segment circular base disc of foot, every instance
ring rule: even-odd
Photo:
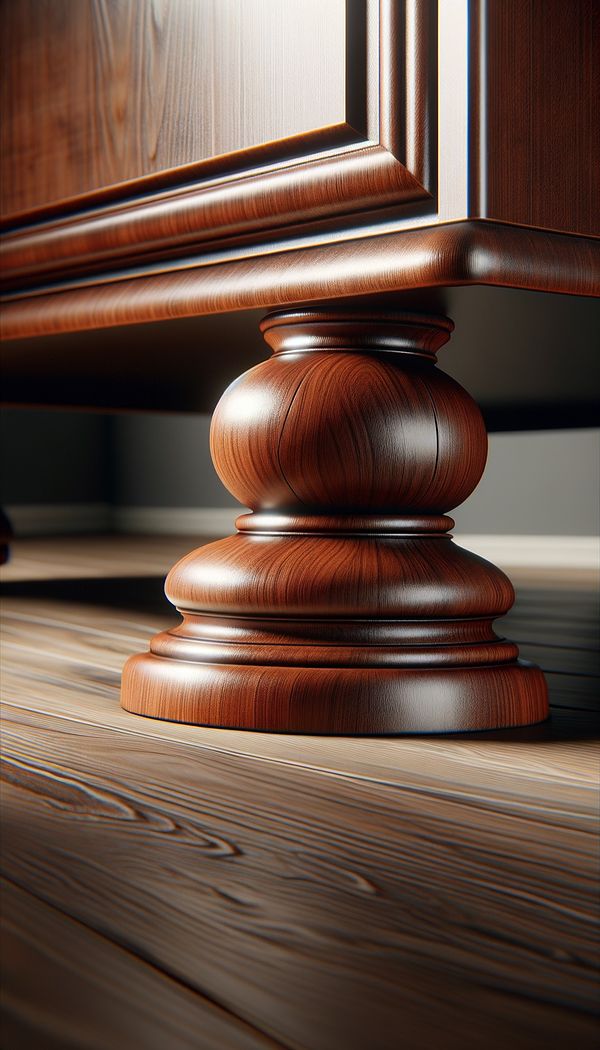
[[[149,653],[130,658],[123,672],[121,704],[127,711],[150,717],[198,725],[282,733],[345,735],[417,734],[477,731],[531,725],[549,717],[547,687],[541,669],[524,661],[484,666],[444,668],[345,668],[217,664],[168,659]]]

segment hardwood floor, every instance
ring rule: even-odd
[[[502,626],[548,674],[553,719],[542,727],[469,736],[371,739],[262,735],[165,723],[129,715],[118,707],[119,675],[125,658],[176,617],[162,596],[161,574],[191,542],[171,537],[165,541],[124,538],[16,542],[3,587],[3,814],[5,1046],[12,1048],[288,1048],[292,1050],[443,1050],[510,1047],[517,1050],[596,1046],[597,876],[597,594],[588,574],[513,575],[519,599]]]

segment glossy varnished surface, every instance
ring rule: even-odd
[[[600,241],[489,223],[462,222],[443,226],[356,239],[349,242],[299,248],[294,246],[270,255],[249,248],[188,260],[183,268],[176,262],[171,273],[168,261],[156,271],[141,264],[140,275],[125,273],[97,282],[62,283],[60,289],[42,289],[34,294],[8,296],[2,307],[2,330],[5,340],[225,312],[263,306],[284,306],[333,299],[466,284],[496,285],[582,296],[600,296]]]
[[[128,712],[190,723],[277,732],[370,733],[452,732],[534,724],[547,717],[547,691],[540,669],[518,661],[518,648],[495,635],[492,621],[510,608],[515,594],[503,572],[453,543],[447,533],[453,522],[445,513],[464,501],[478,483],[486,462],[487,438],[480,411],[467,392],[433,365],[454,327],[447,318],[408,313],[333,310],[300,310],[266,316],[260,327],[274,355],[232,383],[217,406],[211,426],[211,453],[216,470],[229,491],[254,513],[240,518],[236,535],[194,551],[176,564],[166,580],[166,595],[183,616],[181,627],[155,637],[148,652],[128,661],[123,672],[121,702]]]
[[[279,0],[178,3],[67,4],[58,0],[32,19],[32,3],[5,4],[6,18],[17,24],[7,46],[5,178],[10,208],[23,208],[3,242],[3,276],[11,297],[5,313],[6,335],[16,338],[239,309],[465,283],[483,283],[597,296],[599,268],[588,239],[598,235],[597,31],[597,5],[590,0],[447,0],[380,0],[292,4]],[[68,78],[61,76],[69,46]]]
[[[17,227],[2,240],[3,278],[13,285],[33,284],[65,273],[112,269],[132,258],[194,251],[207,242],[255,233],[262,241],[266,232],[304,221],[397,204],[433,202],[435,154],[435,4],[412,0],[349,0],[332,0],[325,9],[312,0],[293,6],[277,0],[253,0],[252,7],[230,0],[224,5],[201,0],[190,6],[182,0],[165,8],[164,23],[155,28],[154,48],[140,47],[140,61],[150,63],[169,47],[183,52],[183,100],[191,89],[187,50],[197,31],[203,46],[190,55],[200,90],[196,103],[203,117],[195,134],[184,134],[180,121],[172,144],[190,150],[194,164],[161,170],[155,164],[140,165],[144,179],[100,182],[97,193],[74,197],[68,193],[72,172],[67,161],[49,177],[66,183],[61,204],[41,199],[47,213],[19,216]],[[143,119],[139,133],[135,123],[115,138],[126,161],[148,129]],[[120,14],[135,30],[149,8],[142,3],[123,5]],[[96,142],[78,142],[85,161],[96,164]],[[104,117],[111,131],[123,114],[113,114],[108,106]],[[77,19],[67,20],[74,39],[83,33]],[[140,72],[125,66],[139,91]],[[24,92],[21,88],[9,110],[13,117]],[[83,113],[95,128],[92,102]],[[180,98],[167,75],[166,85],[177,102]],[[83,3],[80,12],[102,10]],[[9,143],[9,162],[18,151]]]
[[[3,75],[3,173],[2,210],[5,217],[29,211],[123,183],[122,193],[141,191],[134,181],[181,166],[180,181],[190,180],[193,165],[207,159],[327,127],[341,129],[346,122],[346,21],[343,0],[303,0],[299,5],[267,0],[213,2],[209,0],[128,0],[115,4],[100,0],[54,0],[50,3],[23,0],[2,5]],[[310,63],[310,81],[304,74]]]
[[[18,287],[78,273],[111,272],[146,255],[167,264],[167,256],[196,253],[216,239],[254,236],[264,247],[298,222],[354,214],[351,225],[369,225],[373,208],[405,229],[477,217],[596,236],[600,138],[594,116],[598,89],[597,8],[592,0],[481,0],[441,5],[425,0],[388,0],[363,2],[291,5],[279,0],[255,0],[251,8],[238,3],[125,3],[116,8],[86,0],[71,7],[60,0],[32,18],[29,4],[6,5],[4,188],[21,225],[3,242],[3,279]],[[71,47],[68,81],[63,79],[64,49]],[[128,50],[138,54],[139,65],[130,62]],[[303,70],[311,67],[310,90]]]
[[[308,1050],[396,1050],[399,1031],[405,1048],[557,1050],[569,1045],[595,1047],[595,976],[597,765],[593,711],[597,703],[597,596],[590,576],[516,579],[518,599],[501,629],[519,642],[523,655],[542,664],[550,683],[552,722],[529,730],[451,738],[347,739],[246,734],[134,718],[118,708],[118,679],[124,657],[140,649],[170,613],[161,595],[161,575],[189,539],[119,540],[111,552],[110,540],[80,542],[80,571],[100,576],[103,563],[112,580],[36,583],[33,565],[64,557],[64,541],[16,541],[3,596],[4,789],[5,965],[6,1032],[15,1045],[79,1044],[141,1049],[298,1047]],[[142,551],[150,578],[117,578]],[[18,584],[22,565],[31,582]]]
[[[600,92],[600,7],[595,0],[480,0],[480,53],[484,58],[480,169],[483,184],[479,203],[480,213],[492,219],[594,235],[600,234],[599,194],[600,190],[600,130],[597,117],[597,102]]]

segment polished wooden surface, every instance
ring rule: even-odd
[[[431,201],[435,164],[435,41],[433,4],[416,0],[348,3],[346,25],[340,0],[327,4],[325,21],[315,0],[292,6],[274,0],[243,6],[230,2],[222,5],[193,5],[210,32],[204,32],[206,52],[198,60],[208,79],[202,103],[207,110],[213,157],[192,174],[180,175],[181,186],[152,194],[128,186],[128,198],[82,211],[91,201],[77,199],[75,212],[67,200],[53,222],[21,227],[2,238],[3,281],[19,285],[76,272],[110,268],[142,255],[195,250],[206,241],[266,231],[298,222],[406,202]],[[277,134],[265,135],[273,142],[259,150],[243,149],[219,158],[219,128],[234,125],[239,141],[252,140],[253,124],[284,105],[299,107],[298,97],[316,99],[317,113],[336,86],[341,90],[339,123],[325,121],[321,129],[286,139]],[[288,43],[271,70],[271,55],[260,53],[261,32],[276,50],[283,37]],[[243,70],[230,72],[218,52],[223,40]],[[269,99],[258,98],[255,112],[245,93],[256,94],[255,78],[268,84]],[[241,97],[210,75],[212,61],[228,83],[231,78]],[[310,67],[311,77],[301,76],[303,92],[296,89],[295,75]],[[252,36],[250,51],[260,68],[246,54],[244,34]],[[310,39],[310,56],[301,44]],[[284,101],[272,106],[275,95]],[[315,38],[315,18],[320,30]],[[331,61],[331,47],[338,61]]]
[[[597,822],[597,586],[589,574],[518,575],[516,604],[501,629],[518,641],[523,655],[540,662],[549,680],[552,722],[530,729],[463,737],[380,740],[246,734],[135,718],[118,708],[120,666],[172,615],[162,596],[162,574],[189,538],[77,540],[81,580],[35,582],[35,564],[60,566],[70,539],[16,541],[3,592],[3,836],[5,1037],[10,1045],[175,1048],[301,1047],[305,1050],[395,1050],[400,1035],[405,1050],[433,1046],[451,1050],[563,1050],[563,1046],[595,1047],[596,826]],[[127,579],[131,559],[148,577]]]
[[[594,0],[521,0],[479,0],[479,40],[484,59],[482,114],[479,213],[487,217],[530,226],[569,230],[576,233],[600,234],[600,128],[597,105],[600,94],[600,5]]]
[[[598,7],[589,0],[541,3],[537,0],[446,0],[350,2],[345,13],[334,0],[318,10],[319,34],[313,32],[313,0],[293,6],[277,0],[167,5],[139,48],[141,69],[116,62],[123,42],[151,21],[146,3],[109,8],[83,0],[65,21],[74,40],[95,14],[104,65],[116,64],[120,74],[104,79],[127,100],[98,119],[98,99],[76,94],[81,116],[110,135],[109,145],[91,151],[112,164],[116,147],[143,167],[145,125],[168,124],[170,149],[196,150],[195,136],[206,137],[204,161],[159,169],[162,155],[152,156],[153,174],[103,185],[94,194],[45,203],[45,211],[25,213],[3,240],[3,275],[11,299],[6,308],[7,335],[13,338],[259,306],[272,307],[352,295],[480,282],[580,294],[599,294],[590,239],[600,232],[598,218],[595,23]],[[25,176],[18,148],[6,148],[6,187],[17,194],[32,179],[59,179],[70,150],[60,148],[61,164],[49,164],[44,136],[36,135]],[[32,84],[22,78],[10,91],[8,133],[28,136],[43,107],[31,104]],[[164,66],[170,46],[185,53],[174,102],[170,61],[146,104],[159,113],[151,122],[141,102],[145,67]],[[43,106],[64,109],[63,84],[40,62],[39,77],[51,76]],[[264,121],[277,120],[281,105],[289,125],[261,146],[250,145],[268,133]],[[26,25],[20,31],[51,52],[17,4],[4,6]],[[203,24],[203,49],[191,49],[185,19]],[[337,124],[318,112],[342,91]],[[121,135],[113,129],[137,98],[139,111]],[[198,64],[201,87],[190,104],[190,62]],[[95,65],[76,61],[70,75],[88,81]],[[29,53],[28,47],[11,46],[8,72]],[[109,51],[116,30],[111,20],[125,19],[128,28]],[[60,20],[66,9],[63,0],[52,8],[44,17]],[[310,119],[298,117],[307,99],[317,108]],[[51,147],[58,148],[69,122],[63,121]],[[265,54],[256,59],[256,43],[263,29]],[[176,101],[184,107],[185,119],[171,118]],[[210,101],[210,120],[191,118],[206,109]],[[313,71],[296,86],[299,68]],[[217,69],[208,91],[202,78]],[[128,76],[136,82],[129,93],[123,91]],[[232,139],[219,142],[215,126]],[[79,137],[72,148],[86,150]]]
[[[346,95],[346,14],[343,0],[303,0],[289,5],[278,0],[126,0],[117,4],[99,0],[20,0],[2,5],[3,68],[2,211],[6,218],[60,202],[84,207],[95,199],[82,196],[120,184],[121,195],[143,192],[152,181],[144,177],[160,174],[180,182],[205,175],[199,162],[305,133],[327,129],[330,146],[348,133]]]
[[[433,366],[454,325],[447,319],[419,314],[332,310],[300,310],[266,316],[260,327],[274,355],[233,382],[217,406],[211,426],[211,453],[218,475],[232,494],[254,513],[238,518],[236,535],[196,550],[176,564],[166,580],[166,594],[184,618],[180,626],[153,639],[149,653],[130,659],[123,672],[122,705],[134,713],[193,723],[272,731],[340,733],[448,732],[531,724],[547,717],[546,686],[538,668],[518,661],[518,647],[496,636],[491,622],[510,608],[515,593],[503,572],[453,543],[447,533],[454,523],[445,513],[464,501],[477,485],[484,468],[488,441],[480,411],[464,389]]]
[[[376,295],[469,284],[494,285],[582,296],[600,297],[600,241],[488,223],[466,222],[387,235],[359,238],[340,244],[302,248],[294,247],[267,255],[232,251],[166,272],[147,271],[137,276],[125,275],[96,283],[81,279],[78,287],[65,281],[54,291],[10,295],[4,300],[1,319],[3,336],[6,340],[112,327],[268,306],[330,301],[340,297]]]

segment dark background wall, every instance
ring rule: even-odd
[[[0,413],[0,456],[2,501],[6,504],[95,503],[111,500],[113,468],[111,437],[112,419],[104,415],[71,412],[37,411],[6,409]]]

